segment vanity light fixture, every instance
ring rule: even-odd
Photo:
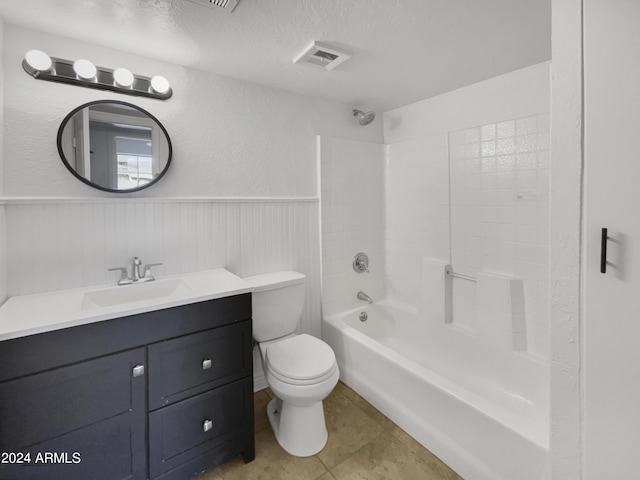
[[[155,75],[157,76],[152,77],[150,82],[151,84],[151,89],[159,94],[166,94],[170,89],[170,85],[168,81],[165,77],[159,75]]]
[[[73,69],[79,78],[83,80],[92,80],[96,77],[97,73],[97,69],[93,63],[88,60],[84,59],[78,59],[73,64]]]
[[[129,88],[134,84],[135,78],[132,72],[125,68],[120,67],[114,70],[113,74],[115,85],[121,87],[125,88]]]
[[[25,61],[30,68],[36,71],[41,72],[47,72],[51,70],[52,65],[52,61],[50,57],[45,53],[39,50],[29,50],[25,56]]]
[[[173,92],[168,80],[162,76],[147,77],[135,74],[125,68],[111,69],[94,65],[91,61],[84,59],[73,61],[50,56],[39,50],[30,50],[26,54],[22,64],[25,71],[36,79],[52,81],[105,90],[109,90],[129,95],[142,96],[164,100],[170,98]]]

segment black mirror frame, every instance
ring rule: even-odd
[[[160,121],[154,116],[139,106],[126,102],[118,100],[98,100],[83,104],[72,110],[63,120],[58,130],[57,139],[57,146],[58,152],[65,166],[77,179],[90,186],[97,189],[113,193],[130,193],[139,191],[147,188],[158,182],[166,173],[172,161],[172,144],[168,132]],[[159,126],[167,141],[168,153],[167,163],[157,177],[150,182],[142,186],[129,189],[120,190],[104,187],[90,181],[76,172],[66,158],[62,146],[62,140],[63,132],[68,121],[77,113],[83,109],[94,105],[107,103],[113,103],[127,106],[135,109],[145,114]]]

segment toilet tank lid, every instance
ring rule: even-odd
[[[304,283],[306,279],[305,275],[301,273],[293,271],[280,271],[253,276],[242,279],[247,283],[253,292],[267,291],[275,288],[279,288],[297,284]]]

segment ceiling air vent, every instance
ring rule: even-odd
[[[189,0],[195,3],[212,7],[217,10],[223,11],[227,13],[231,13],[239,2],[239,0]]]
[[[313,44],[306,49],[293,60],[293,64],[300,64],[304,63],[323,68],[327,70],[332,70],[342,63],[350,58],[351,54],[336,49],[336,48],[320,42],[313,42]]]

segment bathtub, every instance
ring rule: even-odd
[[[414,313],[390,304],[381,303],[324,318],[322,324],[322,338],[334,349],[339,364],[342,380],[467,480],[541,480],[549,477],[549,365],[524,353],[499,350],[481,342],[472,334],[452,325],[446,325],[420,318]],[[360,312],[367,312],[368,318],[364,323],[359,320]]]

